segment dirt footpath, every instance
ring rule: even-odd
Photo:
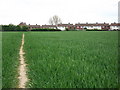
[[[20,66],[19,67],[19,78],[18,76],[19,80],[19,88],[25,88],[26,83],[28,80],[26,73],[26,65],[24,55],[25,54],[23,49],[24,43],[24,33],[22,36],[22,42],[19,53]]]

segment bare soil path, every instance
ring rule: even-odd
[[[25,54],[23,49],[24,43],[24,33],[22,36],[22,42],[19,53],[20,66],[19,67],[19,78],[18,76],[19,82],[19,88],[25,88],[26,83],[28,80],[26,73],[26,65],[24,55]]]

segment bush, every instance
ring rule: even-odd
[[[67,30],[70,31],[79,31],[75,29],[69,29],[71,30]]]
[[[106,29],[86,29],[86,31],[109,31]]]
[[[33,31],[62,31],[59,29],[51,29],[47,28],[45,29],[38,28],[30,30]]]
[[[66,31],[69,31],[68,28],[65,28]]]

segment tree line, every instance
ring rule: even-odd
[[[27,31],[28,29],[28,27],[26,26],[22,26],[10,24],[8,25],[2,25],[2,31]]]

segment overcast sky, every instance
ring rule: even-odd
[[[80,22],[80,23],[84,23],[89,22],[87,23],[92,23],[101,22],[99,23],[105,22],[109,23],[118,21],[118,1],[120,1],[120,0],[0,0],[0,24],[9,24],[11,23],[16,25],[20,23],[21,22],[25,22],[28,24],[38,24],[42,25],[44,24],[48,24],[49,18],[55,15],[58,15],[61,19],[63,24],[64,23],[72,23],[74,24]]]

